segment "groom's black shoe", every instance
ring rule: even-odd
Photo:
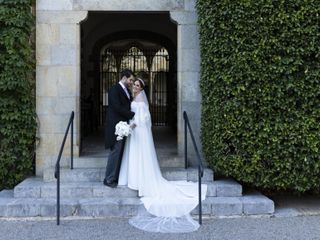
[[[117,187],[117,183],[115,182],[110,182],[105,179],[104,178],[103,184],[109,187],[113,188]]]

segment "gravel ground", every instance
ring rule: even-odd
[[[183,240],[203,239],[252,240],[274,239],[303,240],[320,239],[320,216],[301,216],[299,217],[259,218],[245,217],[240,218],[210,219],[205,219],[200,229],[196,232],[185,234],[172,234],[150,233],[141,231],[128,224],[128,219],[120,218],[97,219],[77,220],[62,220],[59,227],[54,220],[0,220],[0,240],[24,240],[28,239],[37,240],[82,240],[86,239],[95,240],[106,240],[135,239],[144,240],[155,239],[167,240],[185,239]]]

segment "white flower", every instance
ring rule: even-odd
[[[129,136],[131,133],[132,129],[131,129],[129,124],[127,122],[121,121],[116,125],[115,130],[115,135],[117,135],[117,141],[122,140],[124,136]]]

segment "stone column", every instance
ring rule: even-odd
[[[187,112],[195,137],[199,149],[201,152],[200,132],[201,110],[201,97],[199,85],[200,75],[200,57],[199,36],[197,22],[197,15],[194,8],[194,1],[186,0],[185,6],[189,8],[188,11],[180,12],[171,12],[171,18],[178,23],[178,74],[178,86],[177,90],[178,106],[178,151],[180,155],[184,154],[184,130],[183,111]],[[190,137],[188,139],[188,151],[191,156],[195,154],[193,146]],[[196,160],[194,157],[191,157],[191,164],[194,165]]]
[[[40,138],[40,144],[37,149],[36,168],[36,175],[41,176],[44,169],[49,167],[54,166],[69,118],[72,110],[75,112],[74,133],[74,152],[76,157],[79,153],[80,107],[80,29],[79,22],[87,16],[87,11],[71,11],[71,6],[67,0],[50,1],[37,0],[36,25],[36,75],[37,83],[36,106],[39,126],[38,130],[38,134]],[[68,136],[61,165],[65,166],[69,164],[67,159],[70,154],[70,140]]]

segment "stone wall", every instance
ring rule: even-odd
[[[199,79],[200,59],[197,20],[195,9],[195,0],[137,0],[133,1],[125,0],[36,0],[36,50],[37,112],[39,119],[39,132],[41,140],[40,145],[37,150],[36,169],[37,176],[42,176],[44,169],[54,165],[71,111],[75,111],[75,125],[74,138],[75,155],[79,155],[80,127],[80,22],[86,18],[89,11],[169,11],[172,18],[178,25],[178,92],[178,150],[182,153],[183,145],[183,128],[182,113],[185,109],[189,114],[197,136],[199,139],[200,119],[200,106],[201,98],[199,88]],[[63,156],[68,157],[70,145],[68,139]],[[63,160],[62,165],[67,166],[67,162]]]

